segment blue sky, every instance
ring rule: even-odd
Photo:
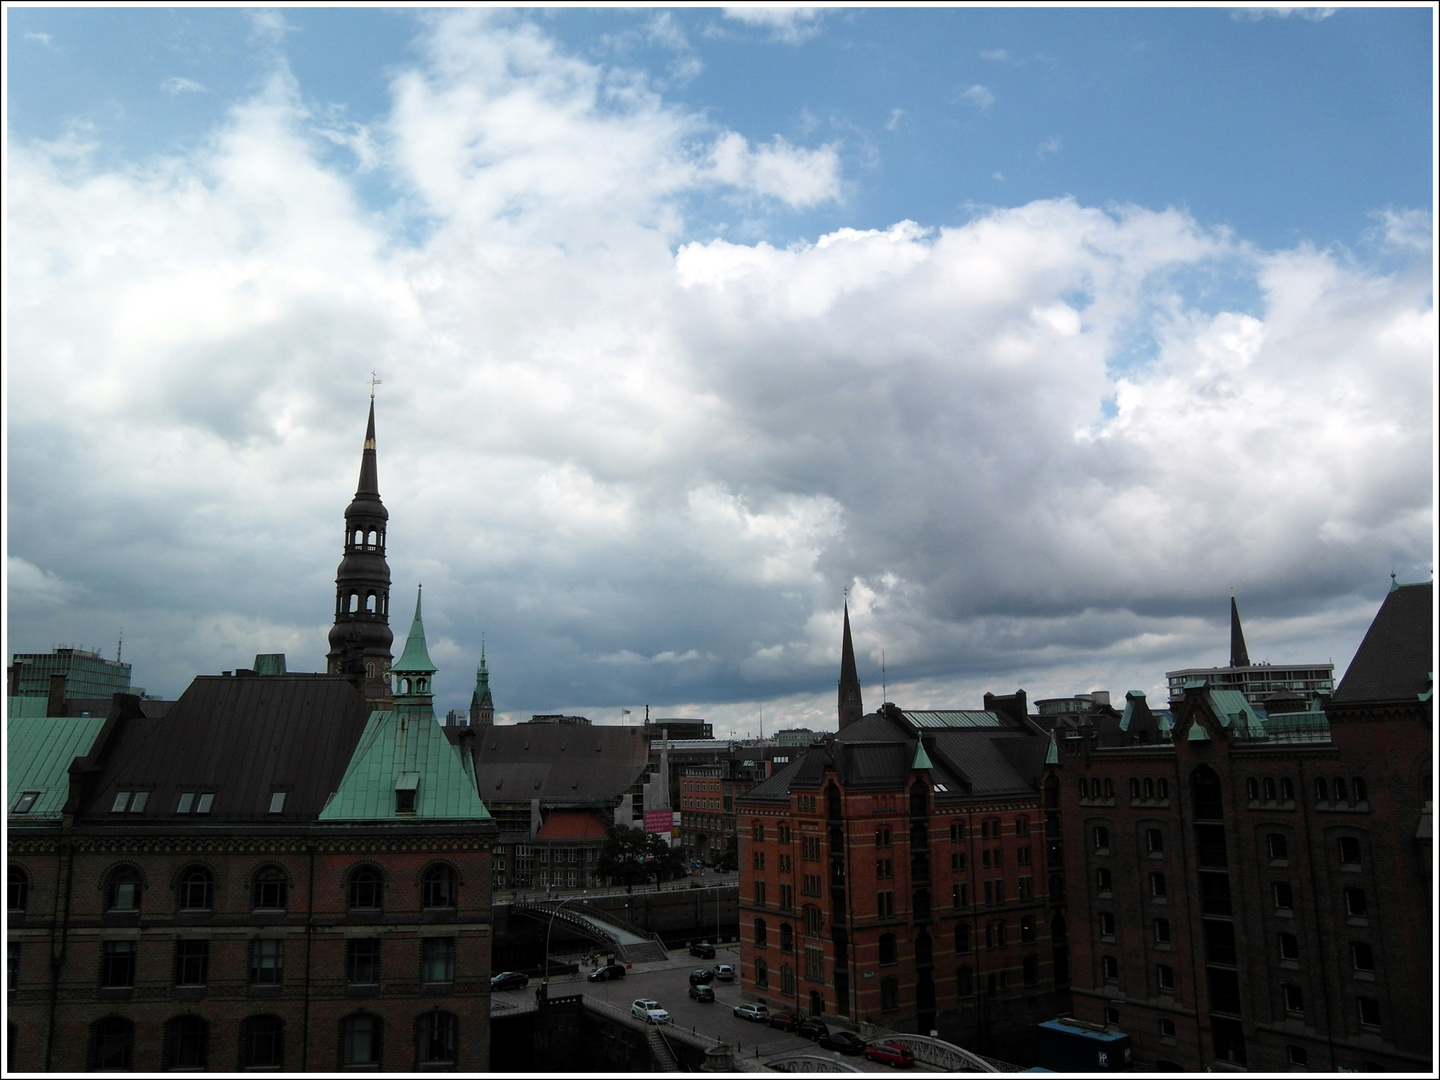
[[[110,640],[124,624],[139,683],[172,695],[195,673],[243,665],[254,652],[286,650],[303,669],[322,651],[338,517],[348,494],[365,376],[381,370],[381,486],[398,527],[391,554],[398,598],[423,579],[446,707],[462,704],[484,630],[502,711],[659,707],[743,729],[757,711],[823,727],[830,719],[841,590],[853,595],[864,668],[885,651],[893,699],[972,708],[983,690],[1159,689],[1165,668],[1220,660],[1232,584],[1274,659],[1348,661],[1392,569],[1414,581],[1432,565],[1432,9],[579,9],[495,11],[7,8],[11,281],[7,401],[10,444],[7,643],[13,652]],[[246,544],[222,543],[217,521],[233,522]],[[127,432],[121,450],[99,436],[117,423]]]

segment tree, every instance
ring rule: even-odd
[[[648,881],[653,874],[659,880],[674,876],[684,869],[683,854],[669,846],[659,835],[621,825],[613,825],[606,829],[606,840],[600,851],[598,869],[600,873],[631,888],[637,882]]]
[[[714,869],[718,872],[724,873],[736,870],[739,866],[737,840],[732,835],[728,841],[725,851],[715,860]]]

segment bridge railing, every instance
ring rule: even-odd
[[[934,1066],[948,1072],[1022,1072],[1021,1066],[980,1055],[940,1039],[911,1033],[898,1032],[874,1035],[866,1041],[895,1043],[910,1049],[918,1063]]]

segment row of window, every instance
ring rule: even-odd
[[[272,865],[258,869],[251,877],[251,903],[254,910],[284,911],[288,901],[288,875],[281,867]],[[136,867],[120,866],[105,878],[106,911],[127,912],[139,911],[143,890],[142,879]],[[212,910],[215,896],[214,876],[207,868],[194,866],[183,869],[178,880],[177,899],[180,910]],[[446,864],[436,864],[426,869],[421,882],[422,904],[425,908],[455,908],[458,901],[458,883],[454,870]],[[383,898],[383,875],[377,867],[363,865],[350,872],[347,888],[350,909],[381,910]],[[28,907],[29,878],[21,867],[12,866],[8,868],[8,910],[22,912]]]
[[[206,986],[210,980],[210,941],[206,939],[182,939],[174,941],[173,983],[178,987]],[[139,944],[131,940],[101,942],[100,987],[115,989],[134,988]],[[345,969],[347,984],[374,985],[380,983],[382,938],[351,938],[346,940]],[[283,939],[258,938],[250,942],[249,983],[256,986],[278,986],[284,983],[285,943]],[[422,939],[420,977],[423,983],[450,983],[454,978],[456,939],[449,937],[427,937]],[[10,941],[7,952],[7,966],[12,986],[22,943]]]
[[[1004,830],[1004,823],[1000,818],[983,819],[979,824],[978,836],[983,840],[1000,840]],[[875,847],[892,847],[893,829],[889,825],[878,827],[875,832]],[[964,842],[967,838],[967,826],[965,821],[953,821],[948,828],[951,842]],[[1030,819],[1028,815],[1018,815],[1012,823],[1013,835],[1030,836]],[[767,837],[765,823],[756,821],[751,827],[752,841],[763,844]],[[791,842],[793,834],[788,826],[783,823],[777,825],[777,839],[783,844]],[[803,855],[804,859],[819,858],[819,838],[801,837],[805,845],[814,844],[813,856],[808,849]]]
[[[1351,836],[1337,837],[1337,849],[1341,865],[1357,867],[1361,864],[1361,846],[1359,838]],[[1265,840],[1268,859],[1275,860],[1288,859],[1288,841],[1283,833],[1268,833]],[[1144,831],[1144,850],[1150,854],[1164,853],[1165,847],[1164,833],[1160,829],[1150,828]],[[1097,854],[1109,854],[1111,839],[1109,827],[1097,825],[1091,830],[1094,849]]]
[[[1341,802],[1368,802],[1368,787],[1363,777],[1346,778],[1337,776],[1332,778],[1316,777],[1314,781],[1316,800],[1322,802],[1334,801]],[[1295,799],[1294,782],[1288,777],[1275,778],[1271,777],[1248,777],[1245,782],[1248,801],[1291,801]],[[1169,799],[1169,785],[1165,778],[1153,779],[1131,777],[1129,781],[1130,799],[1135,800]],[[1112,778],[1081,778],[1077,781],[1080,799],[1114,798],[1114,788]]]
[[[210,1068],[210,1023],[198,1015],[177,1016],[165,1023],[160,1068],[167,1070],[205,1070]],[[270,1015],[249,1016],[240,1024],[238,1066],[242,1069],[285,1069],[286,1023],[281,1017]],[[107,1016],[90,1025],[89,1068],[93,1071],[130,1071],[135,1069],[135,1023],[123,1017]],[[377,1015],[359,1011],[340,1020],[337,1044],[337,1064],[341,1067],[379,1067],[385,1021]],[[416,1063],[423,1065],[453,1064],[458,1061],[459,1023],[455,1014],[435,1009],[418,1015],[412,1024]]]
[[[1219,940],[1218,935],[1206,933],[1206,962],[1233,966],[1236,962],[1233,940]],[[1353,941],[1349,945],[1352,967],[1354,971],[1374,973],[1374,949],[1369,943]],[[1294,933],[1281,931],[1276,934],[1276,958],[1282,961],[1298,961],[1300,957],[1298,937]],[[1167,945],[1172,942],[1171,925],[1167,918],[1154,918],[1150,923],[1155,944]],[[1102,911],[1097,914],[1098,927],[1102,940],[1113,940],[1117,935],[1115,913]],[[1363,909],[1364,898],[1362,893],[1357,897],[1349,899]],[[1207,930],[1216,924],[1206,921]]]

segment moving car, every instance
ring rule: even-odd
[[[702,984],[690,985],[688,993],[690,997],[698,1002],[715,1002],[715,992],[710,986]]]
[[[664,1024],[672,1022],[670,1015],[657,1001],[650,999],[637,999],[632,1002],[631,1012],[633,1017],[654,1024]]]
[[[866,1045],[863,1039],[852,1032],[841,1029],[822,1036],[818,1040],[818,1045],[824,1048],[837,1051],[847,1055],[858,1055],[863,1053]]]
[[[907,1048],[895,1042],[881,1042],[867,1045],[863,1052],[866,1059],[879,1063],[888,1064],[894,1067],[908,1067],[914,1064],[914,1057],[912,1052]]]
[[[491,977],[491,990],[503,990],[522,989],[528,986],[529,978],[522,973],[506,971],[498,973]]]
[[[621,979],[626,976],[626,970],[623,964],[608,964],[598,968],[587,975],[587,981],[600,982]]]
[[[795,1028],[795,1032],[805,1038],[814,1041],[828,1034],[828,1027],[821,1021],[813,1016],[800,1019]]]
[[[715,947],[707,942],[700,942],[691,946],[689,950],[690,955],[703,959],[714,959],[716,955]]]
[[[696,969],[691,972],[689,976],[689,981],[691,985],[698,985],[702,984],[709,985],[714,981],[715,973],[712,969]]]
[[[716,968],[716,978],[721,981],[733,981],[735,977],[735,971],[733,966],[728,964],[719,964]]]
[[[769,1014],[768,1008],[765,1004],[751,1003],[745,1003],[733,1008],[733,1014],[737,1017],[758,1022],[766,1020]]]
[[[801,1017],[796,1013],[785,1011],[778,1011],[769,1015],[766,1021],[769,1027],[789,1032],[794,1030]]]

